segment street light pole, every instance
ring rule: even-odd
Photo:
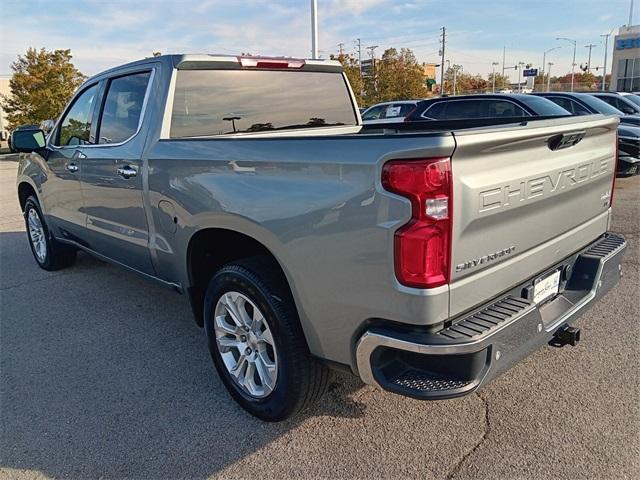
[[[496,77],[495,69],[496,65],[499,65],[499,62],[492,62],[492,71],[493,69],[492,78],[492,93],[496,94],[495,93],[495,89]]]
[[[454,65],[453,70],[453,96],[457,95],[456,94],[456,90],[457,74],[457,70],[456,65]]]
[[[318,31],[317,8],[317,0],[310,0],[311,14],[311,19],[312,53],[312,59],[318,59]]]
[[[575,68],[576,62],[575,64],[576,53],[577,41],[575,40],[563,37],[557,37],[556,40],[564,40],[569,42],[573,44],[573,58],[572,63],[571,84],[571,92],[575,91],[574,90],[574,84]]]
[[[546,67],[546,54],[551,52],[552,51],[562,48],[561,46],[557,46],[547,50],[543,53],[542,72],[543,74],[543,84],[544,82],[544,74]]]
[[[552,62],[548,62],[547,82],[547,91],[550,91],[550,78],[551,78],[550,74],[551,70],[551,66],[554,65]]]
[[[613,29],[610,33],[606,34],[600,35],[601,37],[605,37],[605,46],[604,59],[603,74],[602,87],[602,91],[605,91],[606,80],[607,68],[607,64],[608,58],[607,60],[608,48],[608,40],[609,36],[611,36],[613,32]]]

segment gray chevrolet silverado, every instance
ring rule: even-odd
[[[197,324],[204,328],[213,362],[230,395],[250,413],[270,422],[285,419],[317,399],[326,388],[331,367],[351,371],[367,383],[420,399],[441,399],[469,394],[544,344],[576,344],[581,332],[571,323],[619,281],[625,239],[609,231],[616,155],[616,118],[600,116],[504,119],[493,121],[432,122],[406,130],[399,124],[362,127],[355,99],[339,64],[329,61],[201,55],[171,55],[147,59],[109,70],[88,80],[76,94],[49,135],[35,129],[16,134],[13,147],[23,152],[16,182],[33,256],[40,267],[51,271],[71,265],[80,249],[189,296]]]

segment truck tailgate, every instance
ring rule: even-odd
[[[452,267],[450,290],[450,315],[454,316],[500,294],[582,247],[606,231],[608,223],[610,198],[615,167],[617,119],[598,116],[577,117],[531,122],[526,126],[455,132],[456,149],[452,159],[453,188]]]

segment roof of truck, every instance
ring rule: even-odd
[[[241,61],[255,61],[259,64],[252,69],[296,69],[306,71],[319,71],[342,72],[342,65],[337,60],[313,59],[302,59],[290,57],[249,56],[221,54],[168,54],[145,58],[114,67],[92,76],[90,80],[117,71],[156,62],[166,63],[173,68],[186,69],[240,69],[246,67]],[[271,66],[260,67],[259,63],[270,63]],[[283,67],[272,66],[281,63]],[[284,64],[289,61],[289,68]]]

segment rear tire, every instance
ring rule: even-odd
[[[310,354],[301,327],[293,299],[279,270],[268,257],[256,257],[224,265],[211,279],[205,297],[204,325],[213,362],[226,388],[238,404],[251,414],[265,421],[273,422],[287,419],[313,403],[325,392],[329,381],[329,369]],[[240,316],[246,321],[237,321]]]
[[[76,250],[59,242],[54,239],[49,230],[37,200],[34,196],[29,196],[25,203],[24,212],[25,224],[30,247],[33,255],[39,267],[48,271],[53,271],[68,267],[74,263],[76,259]]]

